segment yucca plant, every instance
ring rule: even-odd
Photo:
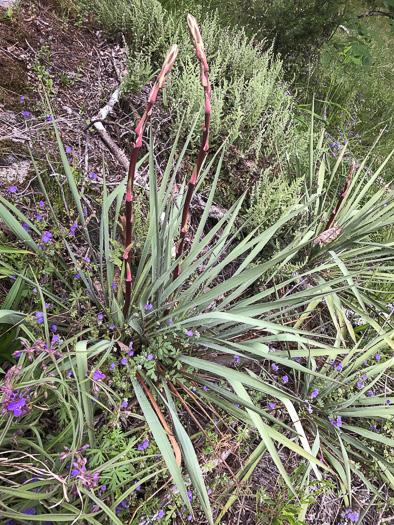
[[[285,294],[279,293],[275,279],[279,268],[304,251],[312,250],[311,243],[318,234],[316,222],[298,239],[266,261],[254,265],[256,259],[284,225],[291,224],[298,214],[321,208],[321,195],[310,183],[305,201],[289,209],[277,222],[262,232],[258,224],[248,232],[238,218],[245,194],[212,227],[207,224],[225,152],[221,151],[205,167],[203,163],[208,147],[209,117],[209,93],[208,68],[197,24],[191,16],[187,19],[202,71],[206,115],[200,152],[188,187],[174,188],[193,130],[178,156],[176,140],[159,182],[155,170],[152,141],[149,153],[149,226],[141,253],[134,250],[132,228],[133,183],[141,137],[157,94],[171,68],[177,49],[172,48],[149,98],[147,110],[137,129],[128,178],[108,195],[103,170],[103,200],[98,247],[92,241],[77,186],[54,121],[60,155],[79,218],[103,294],[97,293],[93,271],[78,259],[64,234],[61,239],[68,257],[58,250],[54,255],[39,246],[34,238],[51,239],[12,204],[1,198],[0,217],[37,258],[54,260],[56,276],[71,290],[70,274],[78,270],[78,281],[84,284],[101,318],[116,325],[116,336],[104,341],[101,334],[89,339],[90,325],[64,342],[49,356],[51,363],[39,368],[47,353],[28,362],[31,351],[21,351],[11,390],[23,393],[29,387],[45,398],[48,390],[47,406],[65,403],[71,421],[64,429],[69,451],[62,452],[78,470],[86,468],[83,446],[100,447],[95,438],[94,413],[99,407],[108,417],[120,404],[125,392],[133,392],[141,411],[127,415],[145,420],[164,461],[148,472],[142,471],[124,483],[121,495],[107,499],[98,492],[97,480],[103,472],[119,464],[119,457],[105,463],[105,468],[90,466],[85,476],[60,478],[65,468],[50,455],[35,431],[26,444],[26,455],[35,451],[50,462],[51,476],[33,487],[39,489],[34,497],[23,484],[8,487],[2,502],[5,517],[23,519],[24,500],[39,502],[30,506],[41,510],[33,519],[74,520],[77,516],[91,523],[120,522],[116,510],[135,492],[136,486],[167,470],[192,515],[187,485],[190,481],[209,523],[214,521],[199,454],[185,428],[180,412],[186,412],[191,421],[203,434],[214,410],[221,423],[229,416],[255,428],[262,441],[247,462],[254,467],[267,451],[292,493],[297,493],[277,451],[277,443],[298,453],[319,481],[324,470],[342,474],[340,462],[332,460],[339,449],[346,452],[337,417],[356,417],[363,390],[336,404],[331,392],[354,381],[363,351],[359,342],[349,352],[348,341],[300,327],[323,300],[337,308],[343,290],[359,292],[353,275],[343,269],[342,252],[327,260],[317,253],[312,266],[280,282]],[[43,415],[35,419],[32,402],[26,398],[19,415],[3,413],[2,426],[6,448],[14,432],[33,428]],[[54,349],[45,299],[63,306],[64,299],[39,284],[29,273],[18,276],[28,285],[35,286],[42,304],[43,348]],[[113,287],[115,270],[110,245],[115,245],[117,226],[125,192],[126,200],[124,263],[120,284],[125,276],[125,286]],[[214,170],[214,175],[204,211],[191,237],[187,229],[191,197]],[[36,338],[24,320],[26,316],[10,309],[1,314],[19,324],[25,335],[25,349],[35,344]],[[310,392],[317,384],[331,404],[316,411],[316,419],[308,413]],[[370,355],[391,340],[389,331],[368,342]],[[329,360],[350,364],[345,377],[329,368]],[[103,379],[109,379],[116,370],[123,376],[122,387],[108,386]],[[376,382],[384,371],[380,364],[368,368],[367,377]],[[327,434],[326,453],[319,459],[319,432]],[[251,473],[247,466],[234,476],[241,481]],[[46,203],[52,203],[36,170]],[[279,407],[287,414],[278,420],[272,411]],[[52,209],[53,222],[61,233],[63,229]],[[388,415],[392,409],[377,404],[376,408]],[[263,406],[254,400],[256,392],[265,399]],[[40,500],[48,485],[48,505]],[[3,264],[1,273],[9,275],[13,269]],[[87,502],[94,502],[94,513],[87,512]],[[334,241],[347,247],[341,233]],[[313,283],[308,289],[299,285],[305,279]],[[30,226],[31,234],[19,224],[20,219]],[[293,392],[285,386],[291,380],[296,386]],[[264,286],[256,291],[257,284],[264,275]],[[58,506],[61,489],[67,496]],[[308,431],[314,435],[314,443],[307,439]],[[338,213],[347,210],[345,200]],[[59,439],[53,445],[59,454]],[[130,440],[130,451],[137,443]],[[329,419],[335,417],[335,429]]]

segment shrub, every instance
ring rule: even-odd
[[[231,29],[220,24],[218,15],[204,16],[201,31],[210,60],[210,76],[212,84],[215,88],[212,94],[212,106],[211,141],[213,146],[220,145],[224,136],[245,154],[256,158],[261,150],[267,155],[271,153],[275,143],[281,155],[285,149],[293,150],[294,132],[291,125],[292,99],[283,80],[281,61],[274,58],[272,49],[264,40],[257,43],[241,29]],[[164,49],[173,41],[178,41],[179,55],[166,89],[168,109],[173,116],[173,130],[178,129],[182,120],[185,130],[190,127],[200,106],[201,94],[199,87],[199,77],[190,58],[190,45],[188,33],[178,21],[177,17],[164,9],[157,0],[140,0],[130,4],[125,0],[119,0],[116,10],[108,0],[97,0],[97,12],[107,30],[114,36],[122,37],[126,43],[128,52],[128,75],[122,87],[123,92],[139,89],[159,66]],[[192,136],[192,145],[198,142],[198,132]],[[202,124],[202,114],[196,129]]]

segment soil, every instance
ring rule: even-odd
[[[49,0],[24,1],[18,10],[14,9],[12,18],[5,18],[0,25],[0,51],[2,58],[0,62],[0,166],[12,165],[16,156],[19,160],[28,158],[28,148],[34,148],[41,158],[52,153],[53,141],[48,140],[53,128],[48,121],[48,110],[43,94],[42,83],[46,84],[52,106],[64,145],[73,148],[75,164],[87,173],[101,171],[103,155],[111,168],[109,182],[122,179],[125,171],[96,133],[91,135],[87,125],[107,102],[113,92],[119,85],[119,73],[125,68],[126,58],[125,51],[116,44],[105,39],[99,26],[95,27],[94,21],[77,26],[78,21],[69,18],[56,2]],[[131,140],[135,119],[126,117],[121,121],[122,135],[119,125],[108,123],[108,130],[115,140],[121,138],[122,145],[127,147]],[[0,184],[0,194],[4,192],[11,184],[18,183],[18,188],[23,190],[30,181],[13,180],[11,170],[10,175],[2,173]],[[24,117],[21,111],[26,111],[30,114]],[[44,71],[44,79],[39,77]]]

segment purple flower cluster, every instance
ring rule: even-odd
[[[344,517],[349,519],[349,520],[353,522],[357,522],[359,518],[359,514],[355,511],[353,511],[350,509],[348,509],[345,513]]]
[[[50,348],[48,346],[44,341],[39,339],[35,341],[33,345],[29,348],[22,340],[21,343],[25,348],[21,350],[14,352],[13,357],[18,358],[20,357],[22,353],[27,353],[29,361],[33,360],[34,353],[39,355],[43,352],[47,352],[54,355],[56,357],[64,357],[55,349],[55,345],[60,342],[60,337],[55,334],[52,338]],[[42,368],[44,369],[46,368],[43,363]],[[56,325],[52,325],[56,328],[57,329]]]
[[[316,389],[312,392],[311,396],[312,398],[316,398],[318,396],[319,392],[319,391],[320,390]]]
[[[128,502],[130,501],[128,500],[127,499],[122,502],[116,507],[116,514],[118,514],[124,510],[125,508],[129,508]]]
[[[92,379],[96,381],[100,381],[106,377],[106,375],[102,373],[98,370],[95,370],[93,374]]]
[[[342,425],[342,423],[341,416],[338,416],[336,421],[332,418],[329,419],[331,423],[334,427],[341,427]]]
[[[5,414],[7,411],[12,412],[15,417],[18,417],[28,412],[27,402],[31,399],[27,396],[22,396],[22,393],[18,390],[14,393],[13,384],[14,380],[19,373],[23,369],[21,365],[17,366],[13,366],[6,374],[3,385],[0,386],[0,390],[3,391],[2,408],[1,415]],[[26,393],[28,390],[26,388]]]
[[[146,450],[144,449],[148,448],[149,444],[149,440],[148,439],[142,443],[138,445],[138,450],[141,451]]]
[[[42,241],[45,243],[49,243],[52,238],[52,233],[51,233],[47,231],[42,235]]]
[[[336,370],[340,372],[341,370],[342,372],[342,362],[339,362],[338,366],[334,361],[332,361],[329,363],[333,366],[334,370]]]
[[[71,472],[71,476],[75,476],[82,481],[82,485],[89,490],[93,489],[98,488],[99,472],[92,473],[90,472],[86,472],[86,465],[88,460],[83,455],[84,451],[90,446],[86,445],[75,451],[73,463]],[[72,455],[71,450],[64,446],[66,452],[60,454],[60,460],[63,461]],[[75,484],[73,490],[73,495],[78,495],[78,490]]]
[[[147,311],[152,309],[153,308],[153,304],[150,303],[145,305],[145,310]]]

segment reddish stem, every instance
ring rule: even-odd
[[[204,88],[205,108],[205,117],[203,127],[203,132],[199,151],[195,167],[190,180],[186,197],[183,209],[180,234],[176,254],[176,259],[181,258],[184,248],[184,241],[186,236],[189,211],[191,201],[195,188],[198,177],[200,173],[201,167],[209,149],[209,137],[211,106],[210,102],[211,88],[208,77],[209,69],[204,50],[204,46],[196,20],[193,16],[188,15],[187,21],[191,37],[196,50],[196,54],[201,64],[201,84]],[[179,263],[173,273],[173,281],[181,274],[181,267]]]
[[[338,201],[337,205],[333,211],[324,231],[327,231],[331,226],[335,218],[346,195],[350,185],[355,167],[355,164],[353,163],[350,170],[348,177],[346,181],[343,189]]]
[[[123,309],[124,316],[127,316],[130,305],[131,292],[132,288],[131,259],[132,226],[133,218],[133,200],[132,202],[135,173],[138,156],[142,143],[142,138],[148,119],[152,112],[152,109],[155,103],[158,92],[163,86],[176,58],[178,51],[177,45],[173,45],[167,54],[161,71],[156,80],[150,92],[147,105],[144,113],[135,131],[136,137],[132,152],[130,157],[130,161],[126,193],[126,209],[125,232],[126,278],[125,301]]]

